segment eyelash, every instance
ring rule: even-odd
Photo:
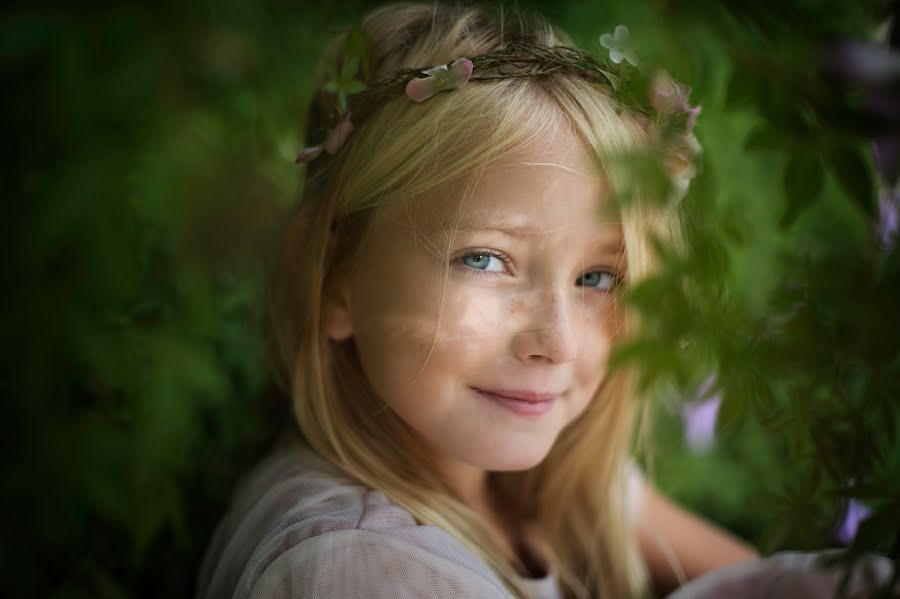
[[[496,276],[502,274],[496,272],[477,269],[467,266],[462,262],[466,258],[476,256],[491,256],[500,259],[508,269],[511,263],[511,258],[505,253],[485,248],[472,250],[459,257],[454,261],[458,266],[471,272],[476,276]]]
[[[476,276],[482,277],[483,276],[491,277],[503,274],[497,272],[478,269],[467,266],[463,263],[463,259],[474,256],[491,256],[500,259],[508,268],[511,263],[511,258],[505,253],[495,250],[484,248],[469,251],[454,260],[455,265],[466,270]],[[592,288],[603,292],[607,292],[616,288],[620,283],[621,279],[619,275],[611,270],[605,270],[601,271],[588,271],[591,272],[601,272],[609,274],[612,279],[610,289],[602,289]]]

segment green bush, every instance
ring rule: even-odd
[[[201,556],[236,477],[264,451],[277,427],[290,418],[285,401],[270,385],[257,326],[258,296],[270,241],[296,194],[302,171],[292,163],[301,143],[313,67],[329,35],[352,23],[366,7],[356,2],[327,10],[271,1],[141,5],[7,7],[0,28],[0,63],[4,77],[3,236],[9,249],[0,293],[3,339],[0,376],[5,541],[0,558],[11,596],[113,597],[190,595]],[[767,549],[829,546],[847,498],[862,499],[873,511],[854,547],[899,556],[900,446],[898,442],[900,261],[897,250],[876,235],[878,181],[868,141],[893,130],[867,113],[865,86],[840,83],[823,70],[820,52],[842,39],[870,40],[884,17],[877,2],[683,3],[581,2],[533,4],[569,30],[589,51],[602,52],[596,36],[626,22],[643,62],[658,65],[694,86],[692,100],[704,104],[697,131],[705,150],[702,169],[685,201],[690,244],[684,257],[669,256],[666,270],[631,297],[650,322],[648,337],[620,354],[645,366],[647,388],[662,390],[651,451],[657,484],[679,499]],[[722,400],[718,441],[707,454],[691,453],[683,441],[679,402],[713,371]]]

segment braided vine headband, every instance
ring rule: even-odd
[[[430,67],[398,70],[367,85],[356,77],[364,56],[351,55],[339,73],[332,70],[322,90],[336,98],[328,119],[333,124],[325,133],[321,143],[303,149],[296,158],[295,163],[311,162],[324,153],[335,155],[362,119],[380,102],[403,93],[413,102],[422,102],[438,93],[461,89],[469,82],[540,76],[562,71],[570,72],[605,88],[621,105],[646,118],[655,141],[665,143],[665,166],[677,195],[683,194],[695,172],[694,159],[702,150],[692,131],[701,107],[688,105],[690,88],[674,80],[663,70],[649,77],[639,68],[638,58],[629,45],[629,31],[624,25],[619,25],[613,34],[602,34],[598,41],[608,52],[599,60],[587,52],[572,47],[540,45],[523,38],[514,39],[504,49],[468,58],[459,58],[447,64]]]

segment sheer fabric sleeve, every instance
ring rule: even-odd
[[[850,571],[846,589],[841,592],[840,587],[843,576],[848,573],[847,566],[828,567],[820,560],[835,555],[834,551],[827,550],[818,552],[786,552],[774,554],[765,558],[749,560],[718,569],[694,579],[667,597],[667,599],[713,599],[724,597],[735,599],[753,599],[761,597],[772,599],[792,599],[800,597],[873,597],[878,586],[885,586],[891,581],[892,567],[890,560],[882,556],[871,554],[861,557],[859,563]],[[898,584],[894,586],[887,596],[897,596]]]
[[[288,549],[266,567],[254,582],[241,581],[250,588],[248,596],[255,599],[296,599],[312,597],[327,599],[415,599],[424,598],[447,599],[463,597],[475,599],[507,599],[511,597],[497,580],[491,580],[459,563],[431,552],[405,540],[381,533],[363,530],[339,530],[312,537]]]

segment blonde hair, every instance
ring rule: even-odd
[[[525,594],[516,586],[513,566],[501,558],[501,547],[478,518],[435,472],[418,436],[373,392],[361,368],[353,343],[328,340],[323,329],[324,302],[336,279],[349,268],[378,207],[392,201],[410,201],[446,182],[469,181],[491,164],[566,126],[597,159],[601,174],[613,185],[617,176],[602,158],[639,146],[646,136],[638,120],[593,84],[563,72],[545,76],[471,83],[462,90],[437,95],[420,104],[400,95],[374,110],[354,133],[333,162],[321,159],[311,164],[297,213],[288,224],[271,276],[267,308],[267,332],[274,364],[291,396],[297,424],[310,448],[362,483],[378,489],[424,524],[436,525],[454,535],[491,566],[517,597]],[[625,472],[638,406],[631,375],[623,368],[608,376],[583,414],[566,428],[542,463],[528,471],[493,473],[497,491],[517,522],[535,521],[548,559],[568,597],[646,595],[647,574],[626,515]],[[398,69],[436,65],[502,48],[505,42],[519,35],[545,45],[573,45],[568,36],[536,15],[496,15],[489,9],[400,2],[373,10],[363,19],[371,76],[377,77]],[[636,202],[621,211],[628,285],[648,274],[653,265],[650,235],[666,232],[670,222],[660,209]],[[626,313],[622,333],[629,334],[637,324],[634,316]]]

